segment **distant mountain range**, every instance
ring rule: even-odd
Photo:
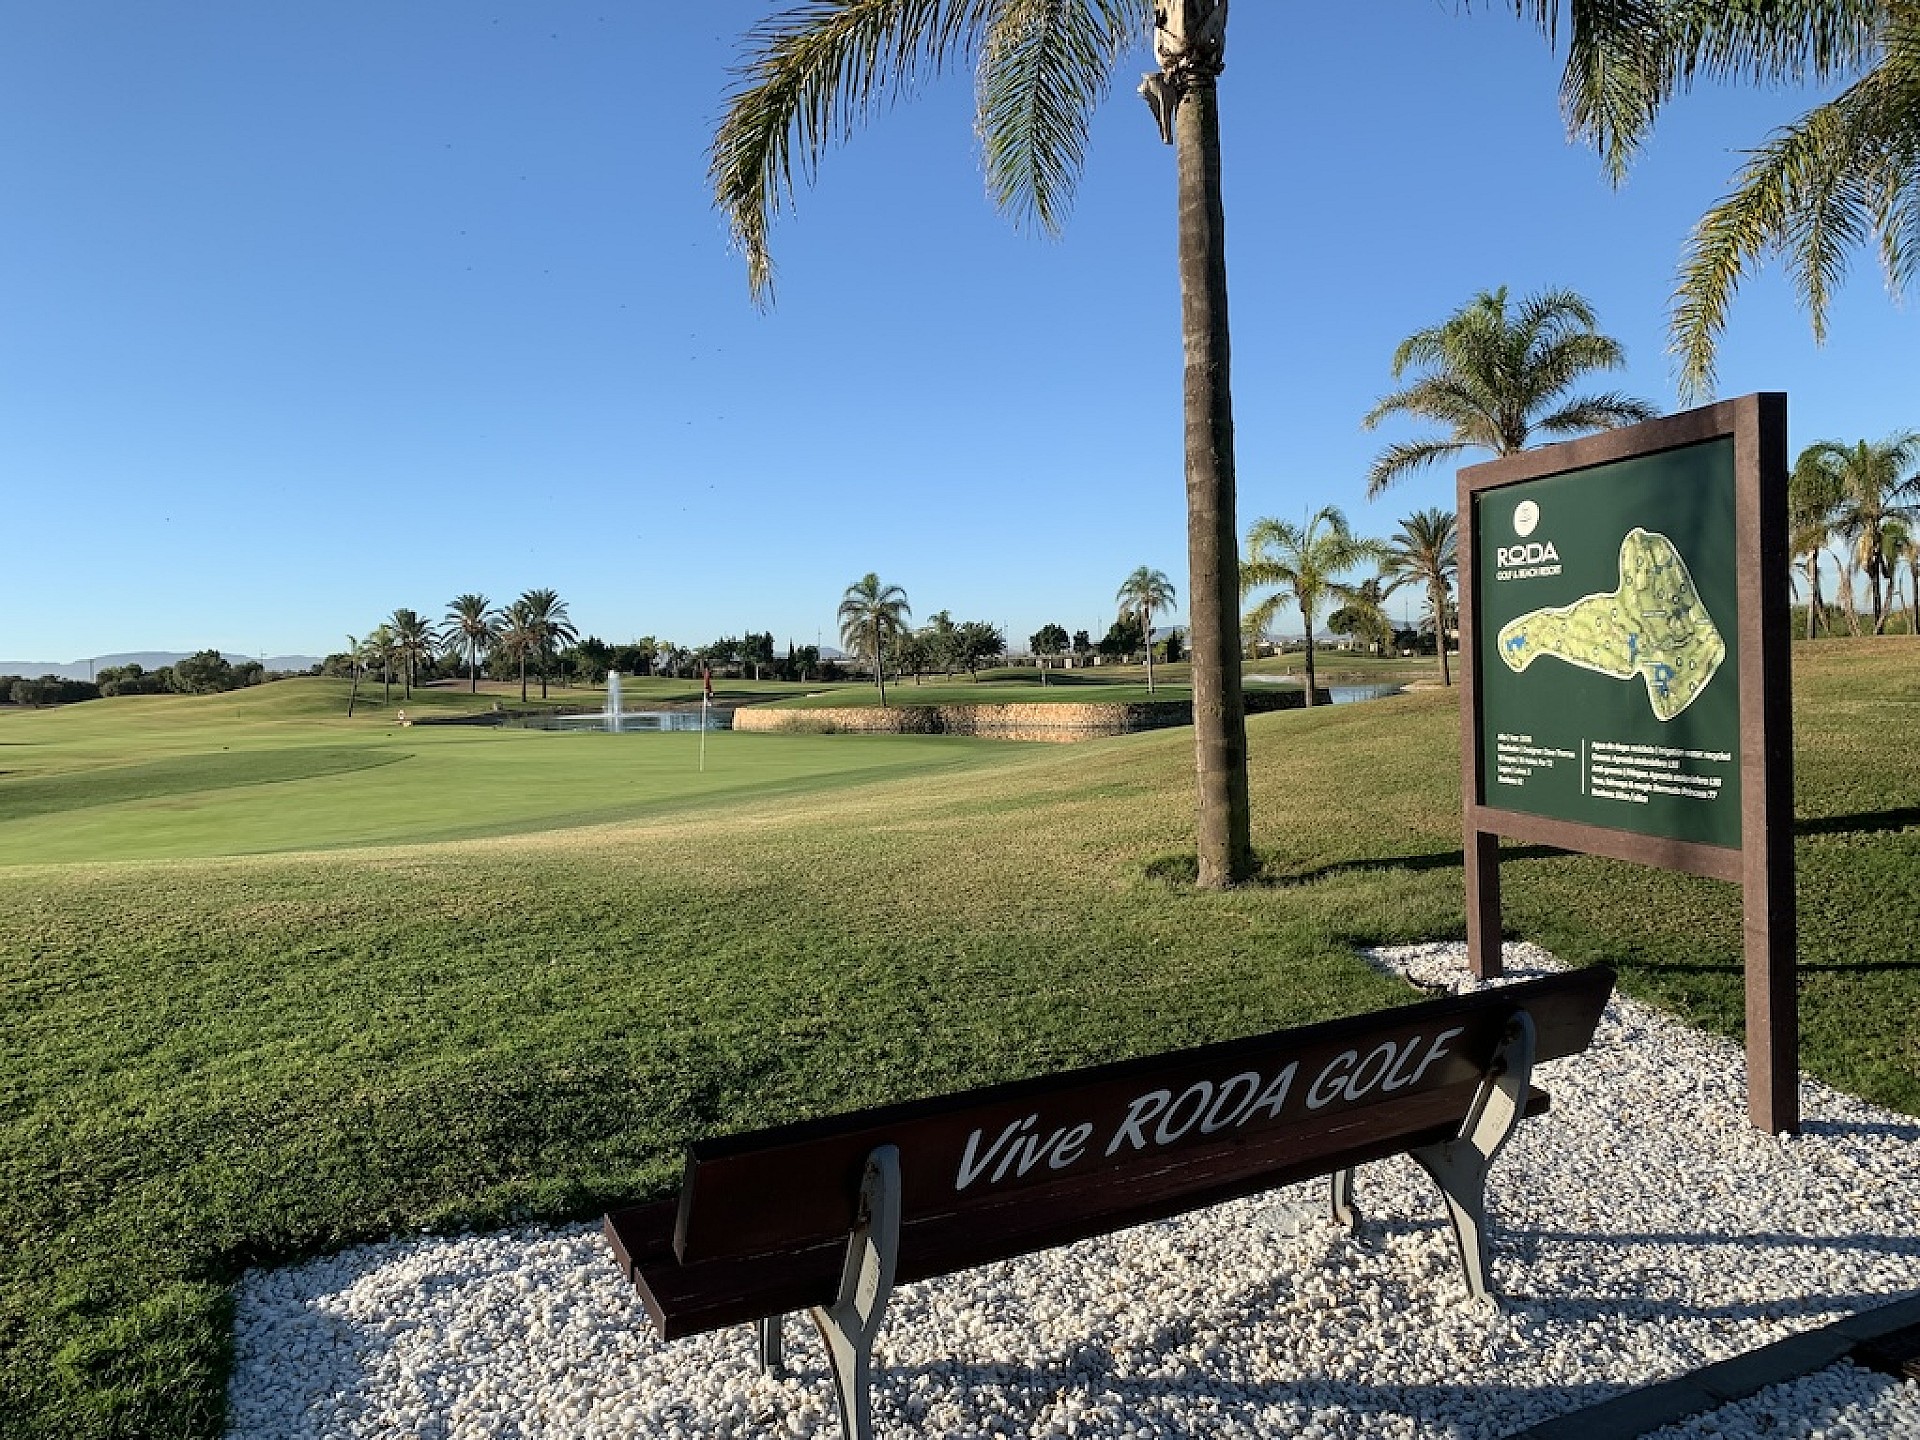
[[[99,656],[67,663],[17,660],[0,660],[0,674],[36,679],[51,675],[67,679],[87,680],[106,668],[137,664],[147,671],[154,671],[187,658],[192,652],[135,652]],[[304,672],[321,663],[321,657],[290,655],[267,658],[262,662],[266,670]],[[228,662],[240,663],[256,657],[228,653]]]

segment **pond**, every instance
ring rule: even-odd
[[[616,720],[604,712],[534,716],[505,722],[511,727],[554,731],[638,733],[657,733],[665,731],[699,732],[703,727],[709,730],[726,730],[731,728],[731,710],[712,708],[704,713],[699,709],[621,711]]]
[[[1388,697],[1403,693],[1405,687],[1402,683],[1373,681],[1360,683],[1322,683],[1320,688],[1326,690],[1335,704],[1351,703]],[[1247,683],[1300,689],[1302,682],[1298,676],[1253,674],[1245,677]]]

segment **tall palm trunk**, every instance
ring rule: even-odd
[[[1808,553],[1807,572],[1809,591],[1806,638],[1811,641],[1816,635],[1816,622],[1824,610],[1821,589],[1819,568],[1819,549],[1815,548]],[[1829,634],[1832,627],[1829,621]]]
[[[1444,587],[1436,586],[1430,592],[1430,603],[1433,609],[1436,642],[1444,688],[1451,688],[1451,683],[1449,660],[1447,650],[1447,608],[1448,594]]]
[[[1145,644],[1146,684],[1150,695],[1154,694],[1153,657],[1152,626],[1151,624],[1152,612],[1151,607],[1142,607],[1143,637]]]
[[[1317,684],[1315,666],[1316,645],[1312,611],[1307,605],[1301,605],[1305,639],[1305,665],[1304,669],[1305,689],[1304,705],[1312,708],[1317,702]]]
[[[873,653],[875,674],[881,707],[886,709],[886,699],[883,649],[881,627],[877,619],[873,626]]]
[[[1198,885],[1223,889],[1251,878],[1255,866],[1250,835],[1246,737],[1239,648],[1239,592],[1227,297],[1217,79],[1223,60],[1221,45],[1187,49],[1203,7],[1193,0],[1179,0],[1167,9],[1185,11],[1173,54],[1163,53],[1163,76],[1181,95],[1173,126],[1178,175],[1178,244],[1184,353],[1185,464],[1189,525],[1191,659],[1198,798]]]

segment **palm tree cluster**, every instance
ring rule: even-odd
[[[353,673],[348,714],[355,708],[360,674],[378,672],[383,680],[383,703],[390,701],[394,680],[402,682],[404,698],[410,699],[420,676],[441,654],[461,660],[467,668],[470,692],[477,692],[482,657],[497,657],[517,667],[522,701],[528,698],[530,663],[539,674],[542,698],[547,698],[550,664],[562,648],[580,639],[565,603],[553,589],[532,589],[497,609],[483,593],[465,593],[449,601],[444,622],[438,625],[411,608],[398,608],[362,638],[349,635],[347,652]]]
[[[1241,575],[1244,595],[1262,597],[1243,612],[1243,633],[1252,646],[1265,640],[1284,608],[1294,607],[1303,626],[1306,705],[1316,704],[1317,625],[1323,612],[1337,601],[1355,630],[1391,636],[1392,627],[1384,612],[1385,601],[1404,586],[1418,585],[1427,603],[1421,627],[1433,629],[1443,685],[1452,684],[1447,650],[1454,616],[1453,588],[1457,575],[1457,530],[1454,512],[1438,508],[1420,511],[1402,520],[1396,534],[1385,542],[1356,535],[1340,509],[1328,505],[1298,523],[1268,516],[1254,521],[1249,530]],[[1344,578],[1371,563],[1377,572],[1359,579]]]
[[[1807,593],[1807,637],[1812,638],[1820,621],[1833,631],[1822,591],[1820,560],[1834,541],[1840,542],[1837,605],[1851,632],[1858,633],[1861,624],[1854,605],[1855,586],[1863,577],[1869,602],[1871,634],[1883,634],[1896,608],[1901,564],[1912,570],[1916,593],[1908,604],[1908,631],[1917,634],[1915,600],[1920,598],[1920,552],[1913,529],[1920,502],[1920,431],[1905,431],[1876,442],[1819,440],[1798,455],[1789,479],[1788,498],[1790,547],[1796,567],[1803,562]]]

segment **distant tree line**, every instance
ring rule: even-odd
[[[101,692],[94,682],[68,679],[53,675],[31,678],[14,675],[0,675],[0,703],[26,707],[58,705],[99,698]]]
[[[229,661],[218,650],[206,649],[168,665],[149,671],[137,663],[101,667],[90,682],[50,675],[40,677],[0,676],[0,704],[31,707],[58,705],[119,696],[154,694],[210,694],[237,690],[304,672],[268,671],[259,660]]]
[[[612,670],[629,676],[682,678],[708,673],[757,680],[823,681],[841,678],[842,671],[814,645],[800,646],[789,640],[782,655],[771,631],[724,636],[694,648],[648,634],[622,645],[577,632],[566,602],[552,589],[535,589],[500,607],[480,593],[465,593],[449,601],[444,619],[435,623],[413,608],[399,607],[361,637],[348,635],[348,649],[327,656],[320,673],[354,681],[356,696],[361,681],[380,683],[385,704],[397,685],[407,699],[418,685],[464,679],[475,692],[481,680],[518,684],[524,702],[536,678],[544,699],[552,686],[602,686]]]

